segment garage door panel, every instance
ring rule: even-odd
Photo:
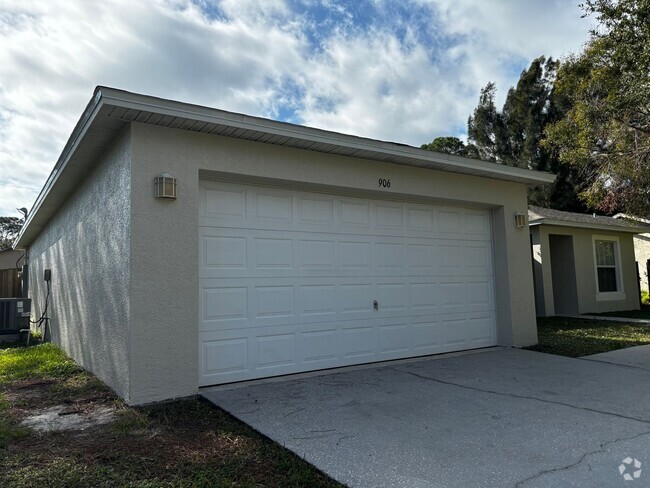
[[[495,318],[490,211],[401,202],[395,202],[217,182],[201,182],[199,245],[200,257],[200,382],[201,386],[346,365],[493,345],[495,341]]]
[[[332,284],[314,284],[312,285],[304,285],[299,287],[299,302],[298,309],[300,314],[313,316],[317,315],[322,318],[322,316],[336,314],[338,310],[338,291],[336,286]]]
[[[237,221],[241,222],[246,220],[247,213],[246,196],[246,190],[234,187],[228,189],[222,188],[218,189],[212,188],[204,188],[201,208],[203,216],[213,219],[225,220],[232,225],[233,221]]]
[[[343,357],[350,358],[372,357],[378,352],[378,339],[375,327],[366,324],[342,328],[342,345]]]
[[[403,205],[379,202],[374,205],[375,226],[380,229],[395,230],[401,231],[404,227],[404,212]]]
[[[465,236],[475,236],[481,239],[490,240],[490,221],[489,216],[485,211],[475,212],[469,210],[465,212],[464,232]]]
[[[340,310],[343,315],[355,314],[362,313],[367,314],[372,311],[372,304],[374,300],[374,290],[370,282],[364,282],[360,283],[341,284],[340,288]]]
[[[411,331],[413,346],[414,351],[418,354],[434,354],[440,351],[442,346],[441,341],[441,333],[439,324],[435,318],[427,317],[419,317],[413,320]]]
[[[315,270],[333,270],[336,266],[336,258],[337,254],[336,249],[336,241],[332,239],[315,239],[299,239],[298,244],[299,255],[298,260],[300,269],[304,270],[308,269]]]
[[[412,347],[412,341],[410,327],[406,322],[401,324],[387,325],[379,326],[379,352],[382,354],[400,352],[408,352]]]
[[[296,355],[296,347],[295,334],[279,333],[281,334],[273,334],[257,336],[255,342],[257,347],[256,356],[256,361],[253,362],[253,368],[259,370],[290,366],[295,365]]]
[[[249,370],[248,347],[248,342],[247,338],[235,338],[233,339],[224,339],[214,340],[204,339],[201,344],[200,362],[202,367],[202,375],[244,374]]]
[[[494,335],[495,323],[493,315],[486,313],[483,314],[471,313],[468,321],[470,330],[468,332],[469,341],[474,344],[479,344],[480,346],[491,345],[495,339]]]
[[[292,199],[290,195],[272,195],[261,193],[257,193],[254,201],[255,221],[260,222],[287,223],[291,223],[293,219]]]
[[[202,312],[201,316],[204,321],[218,321],[238,319],[246,319],[249,317],[248,306],[248,289],[245,287],[227,287],[206,287],[202,288],[201,304],[202,304],[201,310]]]
[[[253,313],[253,318],[278,317],[286,318],[295,315],[294,308],[295,301],[294,294],[294,286],[285,286],[277,285],[275,286],[258,286],[253,288],[253,302],[255,307]]]
[[[302,346],[299,350],[299,354],[302,354],[302,358],[304,362],[309,364],[322,363],[325,361],[332,361],[337,359],[339,355],[341,338],[340,330],[333,328],[325,330],[306,331],[302,333]]]
[[[292,239],[286,239],[265,237],[263,238],[258,237],[253,239],[254,259],[253,266],[256,268],[284,268],[291,271],[295,268],[294,247],[294,243]]]
[[[343,228],[347,228],[351,227],[356,230],[369,229],[371,225],[371,221],[370,217],[371,213],[370,208],[370,203],[360,199],[350,200],[342,199],[339,203],[339,222]]]
[[[297,195],[296,200],[298,222],[302,228],[313,225],[319,227],[325,226],[330,227],[334,224],[334,199],[330,197],[318,196],[312,196],[308,197]]]
[[[462,236],[462,220],[463,216],[461,210],[453,209],[442,209],[438,211],[438,232],[446,237],[450,237],[454,235]]]

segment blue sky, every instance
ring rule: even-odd
[[[582,19],[577,0],[233,0],[47,0],[0,0],[0,215],[18,215],[14,208],[31,206],[97,84],[373,138],[418,145],[444,135],[465,136],[467,118],[477,103],[480,88],[490,81],[496,82],[500,100],[533,58],[548,54],[559,58],[580,49],[587,38],[591,19]]]

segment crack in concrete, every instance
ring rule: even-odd
[[[646,435],[650,435],[650,431],[646,431],[630,437],[624,437],[611,440],[601,444],[600,445],[599,449],[585,453],[576,461],[565,466],[550,469],[542,470],[535,474],[527,478],[516,483],[512,488],[518,488],[529,482],[546,474],[565,471],[573,468],[581,464],[589,456],[605,452],[605,447],[618,442],[637,439],[638,438]]]
[[[341,442],[342,440],[347,439],[353,438],[356,436],[352,435],[343,435],[345,436],[341,436],[336,443],[337,447]]]
[[[284,415],[284,418],[288,417],[297,413],[306,409],[303,407],[288,413]]]
[[[520,399],[534,400],[544,403],[564,406],[569,408],[612,416],[619,418],[650,424],[650,420],[643,419],[586,407],[582,407],[558,401],[549,400],[533,396],[515,394],[480,388],[442,380],[426,376],[410,371],[401,370],[393,367],[389,369],[399,373],[407,374],[424,380],[431,381],[450,386],[453,386],[474,391],[478,391],[491,394]]]

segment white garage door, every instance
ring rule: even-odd
[[[490,211],[384,200],[380,200],[226,183],[205,181],[201,183],[200,214],[200,386],[210,385],[320,369],[495,345],[495,310]]]

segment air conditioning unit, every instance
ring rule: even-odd
[[[25,329],[29,328],[29,321],[31,309],[31,299],[25,298],[0,298],[0,334],[17,334],[21,329]]]

